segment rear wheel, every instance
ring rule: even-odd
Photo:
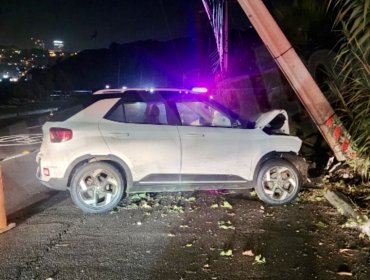
[[[123,196],[125,185],[124,179],[123,179],[121,174],[116,168],[109,164],[102,162],[95,162],[82,166],[74,175],[70,186],[71,197],[74,203],[85,212],[92,213],[103,213],[108,211],[115,207],[119,203]]]
[[[258,174],[257,180],[257,184],[255,189],[258,196],[261,200],[269,204],[276,205],[280,205],[288,203],[294,200],[297,196],[299,192],[301,186],[301,182],[300,175],[297,169],[289,162],[285,160],[281,159],[275,159],[267,162],[263,165]]]

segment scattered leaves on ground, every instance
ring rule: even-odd
[[[226,221],[219,221],[218,224],[219,228],[224,229],[230,229],[235,230],[235,228],[230,221],[224,222]]]
[[[320,221],[316,223],[316,226],[320,228],[326,228],[328,225],[321,221]]]
[[[227,201],[223,201],[222,205],[221,203],[221,208],[230,209],[232,209],[233,208],[231,204]]]
[[[172,213],[183,213],[184,211],[182,206],[172,205],[171,207],[170,205],[169,212]]]
[[[350,272],[338,272],[337,274],[341,276],[352,276],[352,273]]]
[[[233,253],[231,249],[230,249],[226,251],[222,250],[220,253],[221,256],[225,256],[229,257],[233,255]]]
[[[187,198],[184,200],[191,203],[196,201],[196,198],[194,197],[190,197],[188,198]]]
[[[265,264],[266,262],[266,260],[264,256],[263,258],[261,254],[256,256],[255,255],[255,260],[253,264]]]
[[[253,254],[252,250],[247,250],[243,252],[242,255],[245,256],[253,257],[254,256],[254,252]]]

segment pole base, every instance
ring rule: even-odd
[[[0,234],[1,234],[14,228],[16,225],[15,223],[10,223],[9,225],[5,227],[0,229]]]

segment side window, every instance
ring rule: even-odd
[[[125,122],[125,118],[124,109],[122,104],[119,104],[114,110],[109,113],[105,118],[111,120],[111,121],[120,122]]]
[[[231,127],[231,123],[230,119],[221,112],[220,111],[205,103],[197,101],[192,101],[188,102],[175,103],[180,116],[181,121],[183,125],[192,126],[200,126],[221,127]]]
[[[153,102],[149,103],[143,102],[136,102],[134,103],[122,103],[118,105],[115,109],[108,114],[105,118],[117,122],[136,123],[143,124],[168,124],[165,104],[160,102]]]
[[[165,104],[160,102],[149,102],[151,103],[143,102],[136,102],[134,103],[125,103],[123,104],[125,116],[125,122],[129,123],[152,124],[168,124]]]

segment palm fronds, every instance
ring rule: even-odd
[[[332,74],[332,80],[329,84],[332,91],[337,95],[341,105],[338,109],[338,115],[342,118],[352,137],[352,141],[357,147],[359,155],[366,158],[370,158],[370,0],[331,0],[328,7],[337,11],[337,15],[335,21],[335,27],[340,29],[341,34],[343,38],[340,48],[336,58],[336,64]]]

